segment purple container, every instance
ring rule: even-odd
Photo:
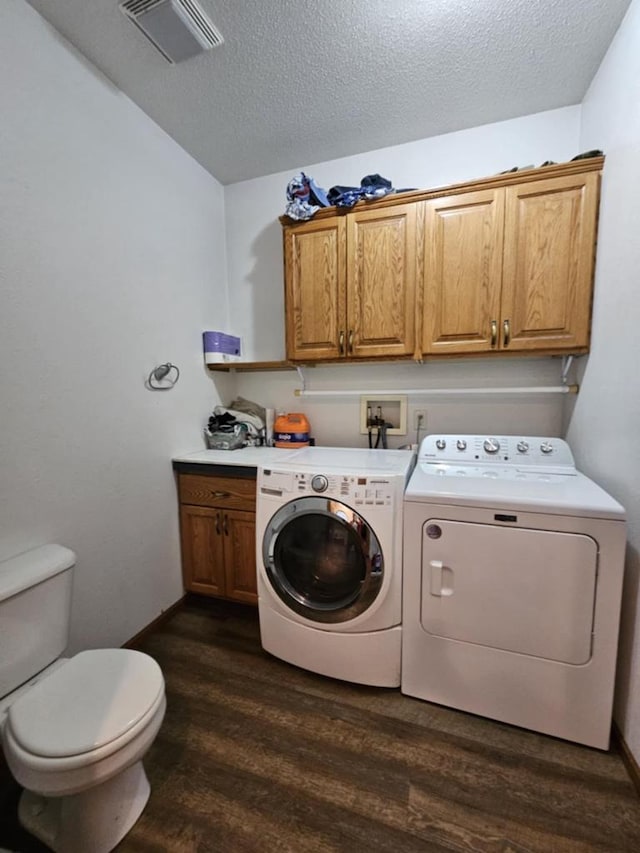
[[[203,346],[206,363],[217,363],[238,360],[241,355],[241,338],[217,331],[205,331],[203,334]]]

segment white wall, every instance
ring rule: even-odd
[[[46,542],[61,542],[77,552],[71,649],[124,642],[181,596],[176,497],[170,459],[173,453],[202,446],[200,428],[218,396],[202,365],[201,329],[226,323],[223,188],[64,41],[22,0],[4,0],[0,7],[0,352],[0,559]],[[143,382],[153,366],[171,359],[183,371],[176,389],[163,394],[146,391]]]
[[[507,386],[522,385],[559,385],[560,360],[554,359],[506,359],[498,365],[486,359],[462,361],[452,360],[421,365],[390,363],[362,365],[321,366],[303,369],[307,387],[313,390],[357,389],[362,391],[388,389],[403,395],[403,389],[464,387],[481,388],[491,385]],[[560,397],[492,397],[427,398],[408,394],[408,431],[406,435],[389,435],[389,448],[416,441],[414,412],[426,410],[426,432],[517,433],[539,435],[562,435],[562,402]],[[277,373],[247,373],[238,375],[238,391],[243,396],[284,411],[303,411],[306,415],[317,443],[327,446],[368,447],[368,436],[360,434],[360,396],[342,397],[297,398],[293,392],[302,386],[295,371],[282,371]]]
[[[358,185],[364,175],[377,172],[392,180],[394,187],[435,187],[490,175],[514,166],[538,165],[546,160],[564,161],[579,153],[580,108],[576,106],[488,125],[302,168],[326,189],[336,184]],[[247,360],[283,359],[284,355],[284,323],[282,231],[278,217],[284,212],[287,182],[300,167],[292,166],[291,170],[225,187],[230,313],[230,331],[243,335]],[[430,362],[425,365],[404,364],[322,367],[307,371],[309,388],[374,388],[387,387],[408,388],[436,386],[559,384],[560,360],[541,359],[471,360]],[[562,404],[560,398],[513,400],[438,402],[409,397],[409,423],[413,424],[413,410],[426,408],[428,431],[507,431],[556,435],[562,430]],[[293,373],[239,374],[238,391],[247,398],[290,411],[302,410],[308,415],[318,443],[364,446],[367,438],[359,435],[359,403],[358,399],[299,400],[292,395],[299,382]],[[391,447],[410,441],[412,434],[390,439]]]
[[[634,0],[585,98],[582,115],[581,148],[601,148],[607,153],[602,189],[591,353],[582,378],[582,387],[570,417],[568,437],[580,466],[621,501],[628,511],[628,540],[615,718],[636,758],[640,763],[640,632],[638,628],[640,560],[640,374],[638,370],[638,336],[640,328],[640,196],[638,190],[640,183],[640,0]]]

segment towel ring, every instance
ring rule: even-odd
[[[171,390],[178,381],[180,374],[179,368],[173,364],[168,362],[158,366],[151,371],[147,380],[147,387],[151,390],[160,391]],[[164,380],[170,384],[159,385]],[[175,373],[175,375],[170,374]]]

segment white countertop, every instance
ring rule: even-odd
[[[174,462],[194,464],[276,468],[289,463],[295,463],[295,467],[301,470],[319,469],[326,470],[338,470],[345,473],[352,471],[389,472],[406,474],[412,465],[414,457],[412,453],[405,450],[374,450],[361,448],[310,447],[292,449],[268,447],[247,447],[230,451],[220,450],[205,450],[173,457]]]
[[[229,451],[225,450],[203,450],[191,453],[175,456],[172,461],[177,462],[196,464],[244,466],[249,467],[257,467],[261,465],[274,465],[291,457],[295,451],[271,447],[247,447]]]

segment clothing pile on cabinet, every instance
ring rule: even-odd
[[[393,188],[391,181],[376,173],[363,177],[359,187],[337,185],[330,188],[328,192],[317,185],[313,178],[307,176],[303,171],[292,178],[287,187],[287,203],[285,212],[292,220],[306,220],[312,218],[317,211],[324,207],[332,206],[343,207],[351,207],[357,202],[363,200],[369,201],[378,199],[392,193],[408,192],[407,189],[398,190]]]
[[[208,449],[231,450],[248,446],[258,446],[265,443],[265,433],[266,413],[265,408],[258,404],[238,396],[227,407],[218,405],[214,408],[204,432],[205,439]]]

